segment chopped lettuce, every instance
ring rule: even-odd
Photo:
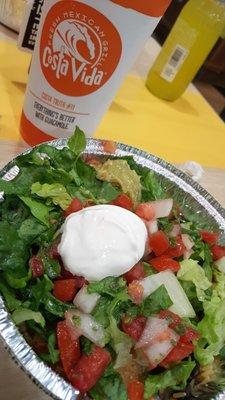
[[[20,238],[26,242],[30,243],[34,241],[39,235],[46,231],[46,226],[41,223],[37,223],[39,222],[35,218],[31,216],[23,221],[19,229],[18,230],[18,234]]]
[[[67,193],[66,189],[63,185],[58,183],[50,184],[44,183],[46,184],[41,185],[40,182],[37,182],[33,184],[31,188],[32,194],[36,194],[38,196],[42,198],[45,198],[51,201],[53,204],[58,205],[64,210],[69,206],[72,200],[71,196]]]
[[[26,242],[19,237],[17,227],[7,221],[0,221],[0,270],[7,271],[7,273],[11,273],[16,274],[17,277],[25,276],[27,273],[26,265],[29,257],[28,247]]]
[[[86,140],[84,132],[77,127],[75,129],[74,135],[71,136],[68,141],[68,146],[71,151],[77,156],[78,156],[85,150],[86,144]]]
[[[184,389],[186,387],[187,381],[196,365],[194,361],[189,360],[187,361],[183,361],[173,368],[164,372],[160,374],[154,375],[149,375],[145,381],[145,385],[144,398],[145,400],[149,400],[153,396],[157,395],[159,391],[164,391],[165,389],[180,390]]]
[[[87,289],[88,293],[92,293],[105,294],[112,296],[116,296],[118,292],[122,290],[126,287],[126,283],[124,279],[122,278],[110,277],[108,277],[101,280],[102,281],[94,282],[89,284]]]
[[[4,274],[4,277],[10,287],[16,289],[21,289],[25,288],[28,282],[31,278],[31,271],[29,270],[25,275],[21,276],[15,276],[17,275],[11,272],[7,272],[7,270]]]
[[[9,311],[12,311],[20,307],[21,305],[21,301],[16,298],[16,294],[14,290],[13,289],[8,287],[8,285],[4,281],[2,277],[0,277],[0,292],[3,296],[7,307]]]
[[[117,295],[111,303],[108,309],[110,325],[109,326],[108,331],[111,337],[112,344],[117,356],[114,366],[115,370],[116,369],[126,366],[132,359],[131,352],[130,352],[133,345],[132,339],[118,328],[116,320],[113,313],[118,303],[125,301],[125,302],[129,300],[129,297],[126,290],[124,290],[117,294]]]
[[[45,225],[49,226],[49,217],[50,219],[49,213],[51,209],[52,208],[48,206],[38,201],[37,201],[30,197],[20,196],[20,198],[30,209],[31,213],[34,217]]]
[[[164,285],[162,285],[146,298],[144,300],[141,305],[139,309],[140,310],[140,314],[146,317],[148,317],[152,315],[152,314],[156,314],[160,312],[162,310],[168,309],[173,303]]]
[[[113,365],[111,364],[107,369],[99,380],[96,384],[89,392],[90,395],[93,400],[127,400],[127,392],[124,384],[121,377],[118,372],[117,372],[113,369]]]
[[[56,364],[59,360],[59,351],[60,350],[56,349],[56,337],[55,332],[54,332],[50,334],[48,338],[48,348],[49,354],[42,354],[41,357],[42,360],[48,362],[52,364]]]
[[[43,301],[46,311],[58,317],[64,317],[65,312],[68,310],[69,306],[68,304],[56,299],[54,296],[49,293],[50,294],[47,294]]]
[[[163,199],[166,197],[166,192],[161,183],[160,180],[159,176],[158,176],[152,171],[148,171],[145,175],[141,180],[142,188],[142,200],[146,202],[146,201],[150,201],[154,200]]]
[[[206,290],[210,288],[212,284],[211,283],[206,276],[204,269],[200,266],[196,260],[188,259],[190,260],[185,260],[179,263],[181,267],[177,274],[178,279],[182,281],[186,281],[191,282],[195,285],[196,289],[197,296],[199,301],[204,301],[206,297]]]
[[[140,178],[135,171],[130,168],[126,160],[117,159],[113,160],[107,160],[97,171],[97,177],[101,180],[110,182],[118,186],[122,189],[123,193],[127,194],[132,200],[135,208],[139,202],[140,204],[141,198],[141,189]]]
[[[195,357],[201,365],[205,365],[209,364],[213,362],[215,356],[217,356],[224,345],[225,341],[225,275],[219,273],[215,273],[216,282],[213,288],[212,295],[210,300],[205,300],[203,304],[204,311],[204,315],[203,319],[199,322],[198,327],[201,337],[197,344],[195,352]]]
[[[45,325],[45,320],[41,313],[40,312],[36,312],[29,309],[23,308],[18,308],[20,309],[16,309],[12,314],[12,318],[15,324],[18,325],[19,325],[24,322],[29,320],[33,320],[38,324],[40,324],[43,328]]]

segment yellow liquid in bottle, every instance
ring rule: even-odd
[[[175,100],[181,95],[192,80],[212,49],[218,39],[222,33],[225,25],[225,4],[216,0],[190,0],[183,9],[165,43],[159,55],[149,73],[146,83],[147,88],[154,94],[159,97],[166,100]]]

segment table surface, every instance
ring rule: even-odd
[[[29,379],[12,360],[1,343],[0,345],[0,398],[6,400],[10,400],[14,399],[19,400],[28,400],[32,399],[39,400],[46,400],[50,398],[32,383]],[[205,188],[225,207],[225,169],[213,168],[206,168],[203,166],[204,170],[204,174],[200,183]],[[17,154],[27,148],[27,146],[21,139],[13,140],[8,140],[6,136],[0,143],[0,168],[4,165]],[[147,48],[148,60],[146,65],[146,48],[145,48],[136,63],[132,72],[139,76],[143,76],[149,67],[149,52]],[[9,40],[13,40],[15,36],[9,35],[6,30],[0,28],[0,38],[5,37]],[[158,50],[157,46],[151,41],[151,51],[155,45],[155,51],[150,52],[153,59]],[[188,89],[194,93],[197,92],[192,84]],[[225,130],[224,132],[224,145],[225,143]]]

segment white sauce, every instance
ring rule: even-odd
[[[147,230],[142,220],[135,214],[123,208],[111,205],[99,205],[86,208],[67,217],[62,229],[62,237],[58,249],[66,269],[75,275],[83,276],[90,281],[97,281],[109,276],[119,276],[130,270],[144,255],[147,236]]]

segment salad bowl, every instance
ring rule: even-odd
[[[154,172],[161,184],[179,206],[179,210],[184,216],[188,220],[198,224],[203,230],[220,232],[220,240],[219,244],[223,246],[225,243],[225,211],[221,205],[205,190],[197,183],[193,181],[190,177],[169,163],[155,156],[127,145],[116,143],[116,151],[112,154],[106,153],[104,143],[102,140],[88,139],[86,148],[84,152],[86,155],[95,156],[102,158],[116,158],[132,156],[137,164]],[[40,359],[29,345],[22,334],[17,328],[12,319],[5,305],[2,297],[0,297],[0,337],[9,352],[14,360],[35,383],[54,399],[61,400],[75,400],[79,398],[79,392],[72,387],[67,381]],[[223,380],[225,383],[225,368],[223,377],[223,371],[216,381],[208,382],[196,395],[189,388],[183,396],[187,399],[195,398],[204,399],[223,398]],[[8,164],[3,169],[0,173],[0,177],[7,181],[12,181],[17,176],[19,169],[17,166],[17,157]],[[59,139],[48,143],[52,147],[61,149],[67,146],[67,139]],[[4,192],[0,193],[0,200],[4,203]]]

